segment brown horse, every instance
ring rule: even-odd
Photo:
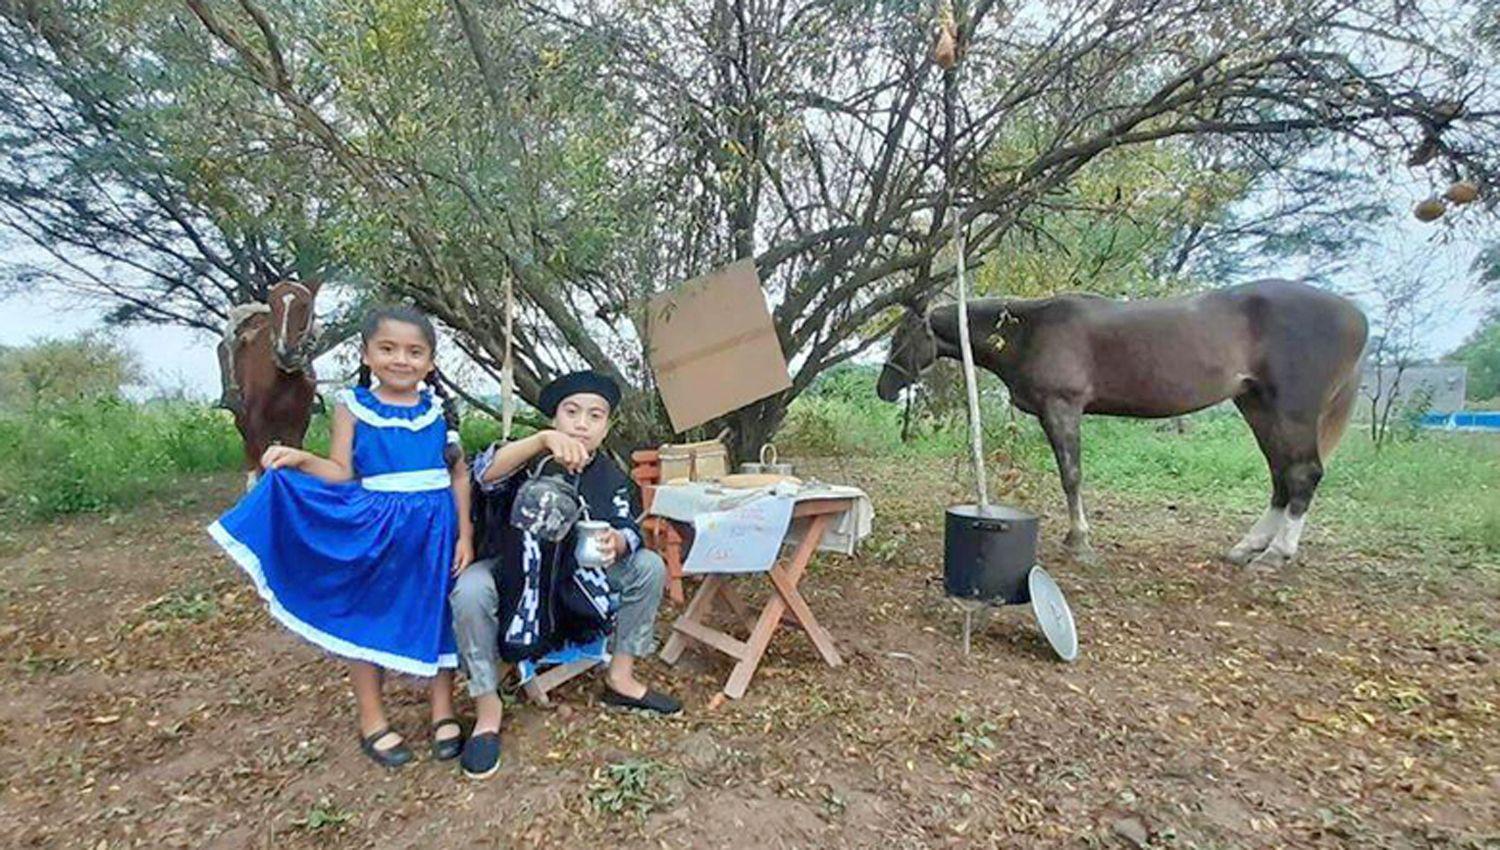
[[[1359,367],[1367,336],[1367,320],[1349,300],[1301,283],[1267,280],[1182,297],[1125,302],[1087,295],[1066,295],[1036,300],[977,299],[970,306],[969,323],[976,365],[995,373],[1007,386],[1014,406],[1039,418],[1057,461],[1071,517],[1066,544],[1076,557],[1092,557],[1081,495],[1080,420],[1085,413],[1148,418],[1179,416],[1231,398],[1251,427],[1270,469],[1272,492],[1269,508],[1227,556],[1236,563],[1275,568],[1295,559],[1307,512],[1326,462],[1345,429],[1359,383]],[[876,392],[890,402],[939,356],[960,358],[957,306],[943,305],[927,313],[913,303],[897,329]]]
[[[268,447],[276,444],[301,447],[311,418],[316,386],[312,360],[314,342],[314,301],[319,284],[284,281],[270,288],[267,305],[254,305],[239,309],[231,317],[221,349],[221,365],[226,367],[226,389],[244,445],[247,488],[254,486],[260,470],[260,458]]]

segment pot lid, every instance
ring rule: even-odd
[[[1035,514],[1019,508],[1007,505],[991,504],[983,508],[976,504],[969,503],[951,505],[946,509],[946,513],[963,518],[976,519],[995,519],[1033,521],[1038,518]]]
[[[1043,633],[1054,650],[1064,661],[1073,662],[1078,656],[1078,643],[1074,620],[1069,607],[1059,587],[1046,571],[1039,566],[1034,566],[1027,577],[1033,612]]]

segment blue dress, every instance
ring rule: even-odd
[[[458,666],[448,600],[458,520],[443,452],[449,438],[440,407],[426,391],[415,406],[395,406],[381,401],[365,386],[342,392],[338,400],[355,418],[352,459],[356,480],[333,484],[296,470],[269,470],[243,499],[208,528],[210,534],[251,578],[274,618],[297,634],[336,655],[419,676]]]

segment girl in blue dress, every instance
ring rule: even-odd
[[[256,487],[208,529],[215,540],[248,573],[275,618],[292,631],[329,652],[349,660],[363,752],[382,765],[395,768],[411,760],[411,751],[387,723],[381,696],[384,669],[431,678],[432,753],[438,760],[457,757],[464,741],[452,705],[452,668],[458,666],[448,601],[452,578],[473,560],[468,475],[457,439],[457,413],[438,381],[434,360],[436,334],[428,317],[409,307],[385,307],[372,312],[361,327],[362,359],[359,386],[341,393],[334,412],[329,458],[286,446],[270,447],[260,461],[266,472]]]

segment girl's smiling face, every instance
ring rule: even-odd
[[[362,360],[382,386],[397,392],[407,392],[415,390],[433,368],[433,349],[420,326],[407,322],[385,319],[365,342],[362,353]]]

